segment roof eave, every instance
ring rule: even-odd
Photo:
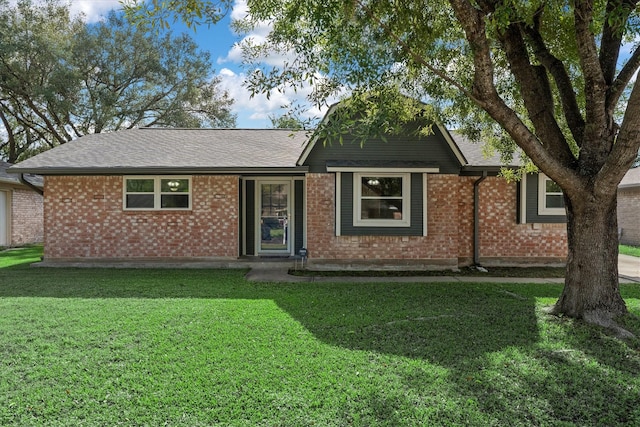
[[[462,167],[460,171],[460,175],[478,175],[486,172],[490,175],[498,175],[503,168],[516,168],[519,166],[510,165],[506,165],[502,166],[498,165],[488,165],[484,166],[478,165],[467,165]]]
[[[18,185],[22,184],[18,181],[20,180],[9,179],[0,177],[0,183],[7,184],[13,184]]]
[[[640,188],[640,183],[630,183],[628,184],[622,184],[618,186],[618,189],[638,188]]]
[[[279,167],[75,167],[71,168],[67,167],[51,167],[29,168],[12,167],[7,171],[11,173],[29,173],[47,176],[56,175],[126,175],[174,175],[183,174],[187,175],[208,174],[228,174],[233,175],[249,173],[253,174],[260,173],[269,174],[292,173],[303,173],[308,171],[308,166],[299,166],[291,167],[281,166]]]

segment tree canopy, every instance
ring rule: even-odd
[[[212,66],[209,54],[200,50],[190,36],[156,32],[144,25],[132,25],[122,16],[112,13],[99,23],[89,24],[70,15],[69,6],[53,1],[35,4],[28,0],[22,0],[15,4],[2,0],[0,5],[0,122],[5,129],[0,141],[0,155],[11,162],[15,162],[88,133],[96,133],[143,126],[214,127],[230,127],[235,125],[235,117],[230,110],[233,100],[219,88],[219,80],[212,76]]]
[[[270,30],[265,42],[246,42],[245,51],[252,73],[248,83],[255,92],[267,92],[283,85],[295,86],[307,81],[316,87],[311,100],[319,103],[347,88],[352,96],[332,122],[348,125],[325,130],[325,135],[337,134],[356,122],[383,131],[392,131],[397,123],[412,116],[421,107],[403,100],[405,94],[426,102],[431,107],[422,113],[457,128],[473,138],[486,141],[507,155],[517,148],[563,189],[567,219],[568,250],[565,288],[553,311],[605,325],[627,311],[618,289],[616,198],[616,187],[636,157],[640,146],[640,85],[636,82],[640,63],[640,2],[633,0],[451,0],[447,1],[351,0],[248,0],[249,17],[237,27],[250,29],[267,23]],[[266,67],[259,62],[270,51],[291,58],[278,67]]]

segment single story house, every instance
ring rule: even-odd
[[[620,239],[620,243],[627,245],[640,246],[640,167],[636,167],[628,171],[623,178],[618,188],[618,223]]]
[[[0,160],[0,247],[8,247],[43,242],[43,201],[42,190],[43,184],[42,177],[29,175],[22,181],[18,175],[7,173],[7,169],[13,165]]]
[[[482,146],[434,125],[433,134],[426,136],[415,133],[368,140],[363,146],[345,136],[343,144],[320,140],[303,131],[275,129],[175,129],[145,128],[88,135],[38,155],[11,168],[13,173],[36,173],[45,176],[45,261],[109,260],[233,260],[257,257],[293,257],[305,248],[309,263],[318,267],[368,268],[390,264],[410,268],[454,268],[471,264],[504,265],[564,263],[567,251],[566,223],[561,194],[544,175],[530,175],[517,184],[498,177],[499,160],[482,156]]]

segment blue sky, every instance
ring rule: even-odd
[[[305,99],[311,88],[306,88],[297,92],[273,93],[269,99],[263,95],[258,95],[252,98],[244,88],[243,83],[246,70],[241,69],[241,58],[239,50],[234,44],[241,41],[240,37],[231,30],[230,25],[232,19],[242,18],[246,12],[246,0],[234,0],[233,7],[227,17],[215,26],[200,26],[194,31],[180,24],[173,26],[173,31],[189,33],[197,42],[201,48],[210,52],[214,69],[214,74],[220,76],[222,87],[228,91],[235,101],[233,108],[238,117],[237,128],[266,128],[271,127],[270,116],[280,116],[286,111],[281,107],[286,105],[297,104],[305,105]],[[72,12],[77,13],[84,13],[88,22],[95,22],[112,10],[121,8],[120,0],[66,0],[70,1]],[[305,118],[320,118],[327,111],[309,107]],[[269,28],[265,26],[246,36],[259,40],[267,34]],[[628,57],[635,43],[628,43],[622,50],[621,60]],[[265,58],[266,63],[276,64],[281,63],[285,58]],[[640,39],[635,42],[640,44]]]
[[[213,26],[198,26],[195,31],[187,28],[181,24],[172,25],[172,32],[185,32],[195,39],[201,48],[210,52],[214,71],[222,80],[221,86],[228,91],[235,100],[234,111],[237,115],[237,128],[266,128],[271,127],[270,116],[281,116],[286,110],[280,108],[285,105],[303,102],[307,93],[303,90],[296,93],[273,93],[268,100],[265,95],[258,95],[252,98],[243,86],[245,71],[241,67],[240,51],[234,45],[242,39],[230,29],[231,18],[242,18],[246,10],[246,0],[235,0],[233,8],[223,21]],[[94,22],[99,20],[111,10],[118,10],[121,6],[119,0],[70,0],[72,13],[83,13],[88,22]],[[305,118],[321,117],[326,111],[310,108]],[[259,38],[266,34],[267,28],[258,28],[255,33],[247,36]],[[270,58],[274,63],[278,63],[279,58]]]

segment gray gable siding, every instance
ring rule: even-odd
[[[421,236],[423,233],[423,184],[422,173],[411,173],[411,222],[410,227],[354,227],[353,222],[353,173],[341,173],[341,204],[340,208],[341,218],[341,234],[346,236],[367,235],[394,236]]]
[[[526,217],[527,223],[565,223],[567,220],[565,215],[538,215],[538,195],[539,179],[537,174],[527,174],[526,179],[527,179],[526,186]]]
[[[428,136],[410,135],[388,136],[386,142],[380,139],[370,139],[361,147],[359,142],[348,136],[345,137],[342,145],[338,142],[324,144],[318,140],[306,159],[304,166],[309,166],[309,171],[313,173],[326,173],[326,161],[349,160],[387,162],[426,162],[440,168],[440,173],[449,174],[459,174],[461,165],[440,131],[434,126],[434,134]]]

